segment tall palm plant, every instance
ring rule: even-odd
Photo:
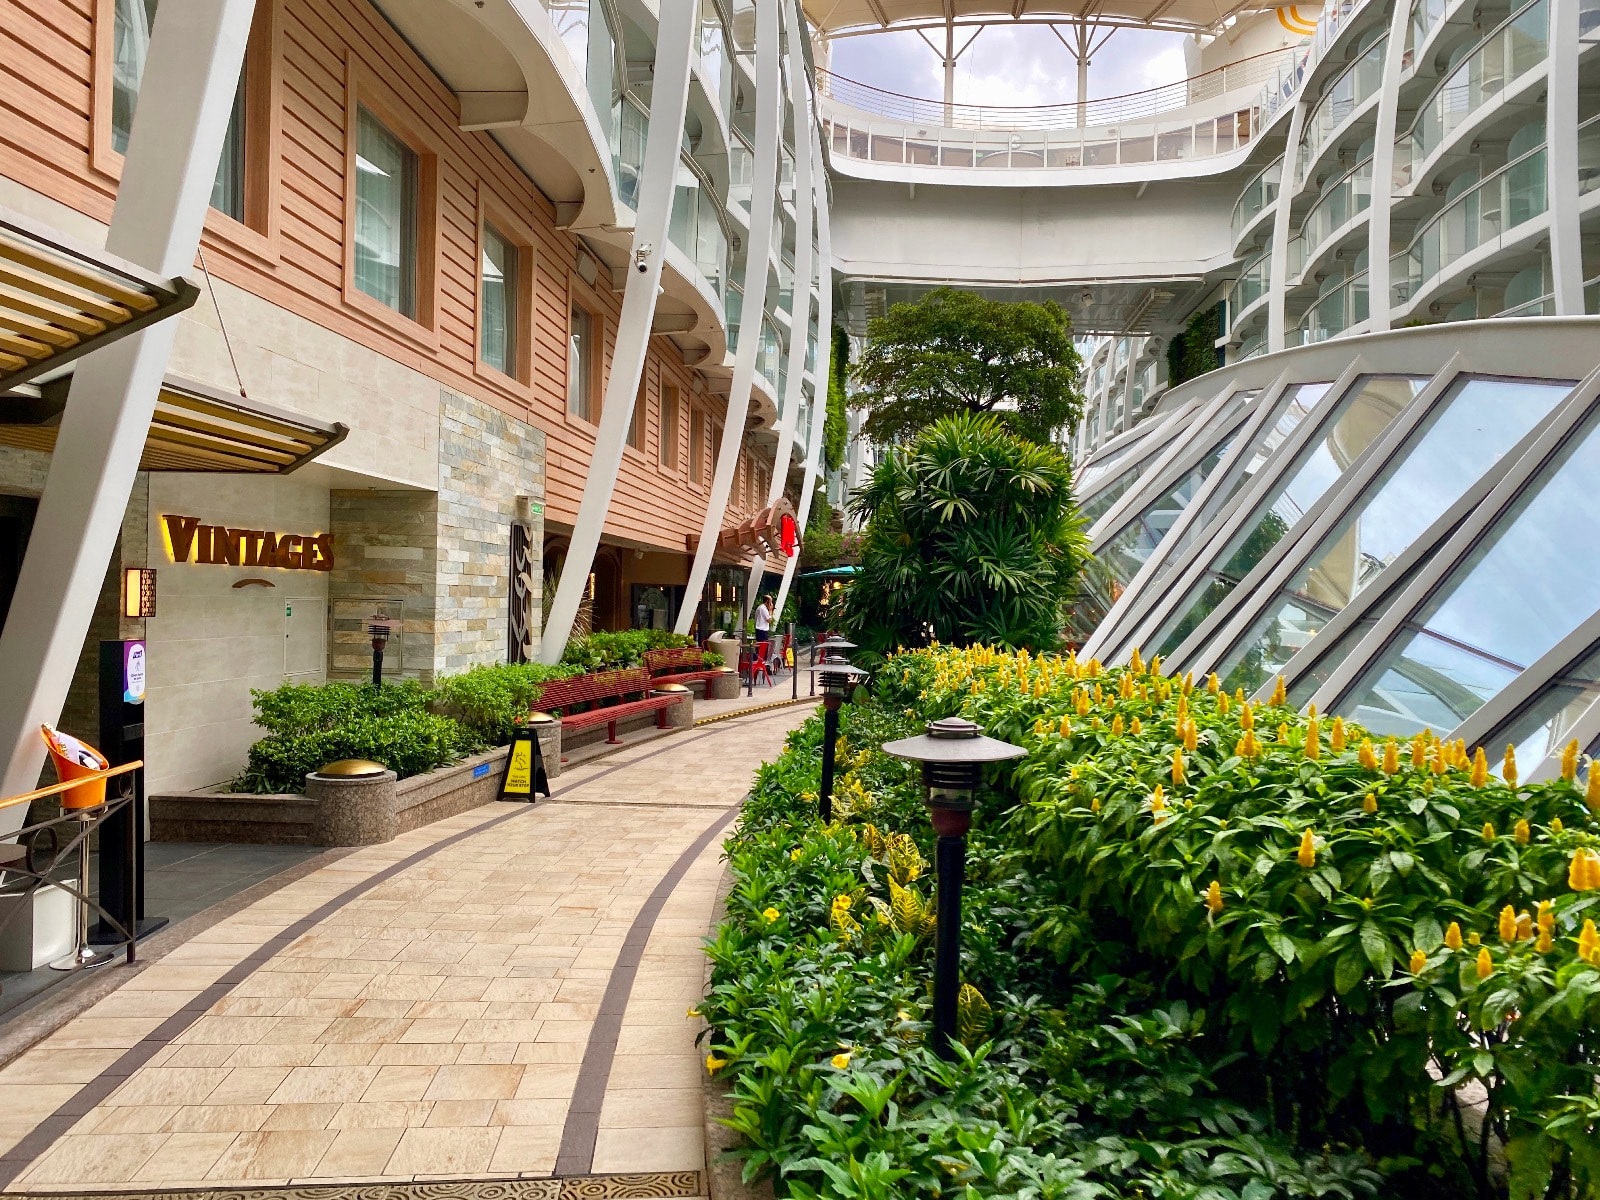
[[[910,444],[889,450],[851,502],[852,512],[866,520],[860,565],[844,596],[844,625],[864,649],[884,654],[898,645],[980,642],[1041,648],[1058,644],[1064,610],[1074,597],[1076,578],[1089,555],[1083,525],[1071,495],[1071,465],[1056,448],[1018,438],[993,416],[964,414],[945,418],[923,429]]]

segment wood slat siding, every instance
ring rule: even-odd
[[[568,299],[580,242],[554,226],[554,207],[487,134],[459,131],[455,97],[371,6],[359,0],[256,0],[268,13],[277,53],[267,81],[251,77],[252,88],[270,84],[279,128],[264,172],[275,207],[268,227],[251,239],[233,236],[237,226],[214,213],[203,242],[209,267],[220,278],[541,428],[548,436],[546,519],[558,525],[574,522],[594,441],[594,428],[566,415]],[[100,221],[110,220],[119,161],[94,146],[109,146],[110,95],[96,95],[96,76],[109,80],[109,67],[94,58],[110,52],[112,0],[0,0],[0,173]],[[382,106],[396,111],[437,160],[439,210],[432,331],[376,317],[344,300],[346,151],[352,66],[358,90],[372,85]],[[695,391],[696,377],[668,338],[652,339],[641,401],[646,406],[643,445],[626,451],[606,529],[614,536],[682,552],[688,534],[699,534],[709,488],[688,483],[690,406],[704,406],[708,431],[723,419],[724,401]],[[516,216],[532,242],[531,297],[523,296],[530,378],[521,386],[476,368],[478,211],[485,202]],[[658,394],[664,381],[680,388],[677,470],[659,468]],[[604,374],[609,370],[622,298],[606,290],[594,295],[604,320]],[[726,524],[750,515],[743,486],[735,485]],[[710,447],[702,447],[704,480],[712,478]],[[252,132],[251,153],[266,149]],[[739,479],[749,470],[742,454]]]

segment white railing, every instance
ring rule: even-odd
[[[1367,272],[1362,271],[1318,299],[1307,312],[1300,324],[1301,344],[1306,345],[1330,339],[1369,319],[1370,310]]]
[[[1291,272],[1291,277],[1299,275],[1306,259],[1313,259],[1327,238],[1360,213],[1370,209],[1372,193],[1372,159],[1368,158],[1355,166],[1334,184],[1327,188],[1317,200],[1301,225],[1300,236],[1303,243],[1303,257],[1300,267]]]
[[[1376,94],[1381,82],[1383,61],[1387,40],[1386,36],[1380,38],[1336,77],[1307,116],[1296,169],[1301,183],[1307,178],[1328,138],[1361,106]]]
[[[851,108],[907,125],[953,129],[1005,131],[1083,129],[1142,120],[1274,80],[1293,68],[1302,52],[1296,47],[1263,53],[1178,82],[1146,90],[1084,102],[1036,106],[999,106],[950,103],[893,92],[818,69],[817,74],[819,93]]]
[[[1279,192],[1283,160],[1281,156],[1261,170],[1245,187],[1233,209],[1231,225],[1233,236],[1236,242],[1243,232],[1262,212],[1275,203]]]

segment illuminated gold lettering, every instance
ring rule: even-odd
[[[199,518],[179,515],[167,515],[163,517],[167,538],[169,554],[173,563],[183,563],[188,561],[193,549]]]
[[[330,532],[316,536],[314,542],[315,556],[314,569],[326,572],[332,572],[334,565],[334,557],[333,536]]]
[[[332,571],[334,563],[334,534],[304,535],[202,524],[199,517],[165,513],[161,518],[164,539],[171,562],[321,571]]]

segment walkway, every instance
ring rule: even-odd
[[[650,1173],[649,1179],[586,1181],[575,1195],[704,1195],[703,1114],[698,1024],[685,1016],[703,986],[703,948],[720,873],[720,842],[755,771],[811,709],[804,705],[750,713],[568,769],[539,805],[493,804],[331,861],[134,971],[117,990],[0,1071],[0,1187],[17,1192],[564,1177]]]

